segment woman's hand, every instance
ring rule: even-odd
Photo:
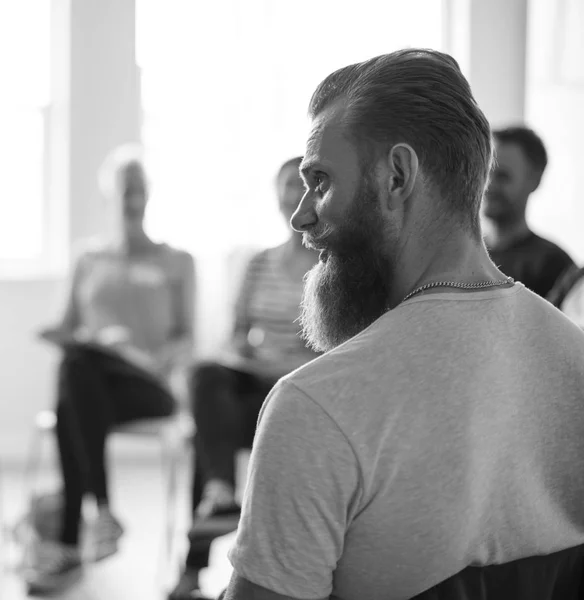
[[[61,326],[55,326],[42,329],[38,333],[39,338],[50,343],[57,345],[62,346],[68,343],[89,341],[90,338],[88,333],[85,329],[71,330],[69,328]]]
[[[113,347],[114,350],[120,357],[144,370],[154,374],[158,374],[158,364],[154,357],[148,353],[136,347],[129,344],[120,344]]]
[[[169,372],[178,367],[190,365],[193,360],[193,343],[191,337],[185,337],[172,340],[168,342],[156,353],[155,360],[162,372]]]
[[[129,330],[125,327],[117,325],[113,325],[100,329],[93,337],[93,341],[106,347],[111,348],[115,348],[119,346],[128,345],[131,343],[131,335]]]
[[[113,325],[101,329],[93,335],[87,337],[86,341],[100,345],[114,352],[126,361],[154,374],[158,371],[158,365],[154,356],[132,344],[130,331],[125,327],[118,325]]]
[[[249,342],[247,335],[240,334],[234,336],[228,346],[227,351],[235,354],[246,359],[251,359],[254,353],[254,349]]]
[[[39,338],[43,340],[57,345],[61,345],[67,341],[72,339],[72,333],[60,327],[48,327],[39,331],[38,334]]]

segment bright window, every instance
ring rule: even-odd
[[[360,0],[358,11],[335,0],[297,0],[293,3],[270,0],[219,0],[212,2],[138,0],[137,55],[141,69],[144,118],[143,138],[150,156],[153,190],[148,225],[152,234],[197,253],[215,253],[240,244],[268,245],[280,241],[287,229],[280,219],[275,202],[273,180],[280,163],[303,152],[307,129],[306,108],[317,83],[335,68],[407,46],[443,48],[443,2],[435,0]]]
[[[46,199],[47,182],[45,177],[47,116],[49,108],[50,70],[50,0],[19,0],[0,2],[0,79],[2,90],[0,98],[0,203],[2,218],[0,222],[0,274],[26,267],[41,260],[48,244],[47,231]]]

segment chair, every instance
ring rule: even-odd
[[[166,521],[159,559],[159,578],[163,578],[172,556],[176,525],[177,489],[178,469],[183,458],[186,443],[191,441],[195,428],[192,416],[184,411],[179,411],[170,417],[144,419],[116,426],[110,433],[145,438],[156,439],[160,442],[162,474],[166,482]],[[42,457],[42,439],[56,428],[56,413],[51,410],[43,410],[37,414],[34,423],[34,430],[25,472],[28,499],[32,499],[37,489]]]
[[[584,544],[547,554],[531,556],[502,563],[482,566],[470,566],[411,599],[416,600],[581,600],[584,596]]]

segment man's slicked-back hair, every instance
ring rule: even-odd
[[[461,72],[457,63],[451,56],[437,51],[424,49],[405,49],[342,68],[333,73],[320,83],[310,101],[309,114],[313,119],[336,101],[343,101],[343,121],[351,138],[362,152],[361,158],[371,165],[378,156],[396,143],[408,143],[416,152],[423,172],[439,192],[446,209],[474,233],[480,235],[480,205],[487,185],[492,163],[492,141],[489,123],[473,97],[469,84]]]
[[[506,144],[514,144],[520,147],[525,156],[534,169],[542,176],[546,168],[548,160],[546,149],[542,139],[531,129],[524,126],[514,126],[494,131],[493,135],[496,141]]]

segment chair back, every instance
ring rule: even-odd
[[[479,567],[468,567],[450,578],[410,600],[580,600],[584,598],[584,589],[582,584],[584,568],[584,545],[575,547],[547,555],[530,557],[502,564]]]

